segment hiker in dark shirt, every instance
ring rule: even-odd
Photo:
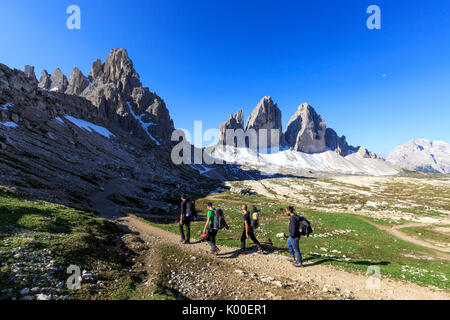
[[[301,238],[300,229],[300,217],[294,213],[294,209],[295,208],[291,207],[286,208],[286,213],[290,216],[290,220],[289,229],[290,236],[287,243],[291,257],[290,260],[294,262],[294,266],[299,267],[303,267],[302,261],[302,257],[299,246],[300,236]],[[295,255],[297,255],[297,260],[295,259]]]
[[[245,249],[246,244],[246,240],[249,238],[257,245],[259,254],[262,254],[263,252],[261,245],[257,239],[256,238],[254,233],[254,229],[251,222],[251,214],[247,209],[247,205],[243,205],[242,210],[244,214],[244,228],[241,239],[241,249],[240,253],[242,254],[246,254]]]
[[[179,231],[180,229],[181,238],[180,242],[187,244],[191,243],[190,242],[190,228],[191,218],[187,216],[188,212],[187,213],[188,205],[188,201],[186,195],[183,194],[181,197],[181,211],[180,218]],[[184,226],[186,226],[186,236],[185,238],[184,230]]]
[[[207,220],[206,222],[202,233],[207,235],[207,241],[211,248],[210,253],[214,255],[217,255],[220,250],[219,249],[216,244],[216,237],[218,232],[219,231],[214,229],[215,209],[210,201],[207,205],[208,212],[207,215]]]

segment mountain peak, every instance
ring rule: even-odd
[[[326,123],[313,107],[306,103],[300,105],[297,111],[289,121],[285,135],[286,143],[296,151],[311,153],[325,152],[326,148],[325,133],[326,135]]]
[[[260,101],[251,114],[247,122],[247,130],[252,129],[252,128],[256,130],[263,129],[281,129],[281,112],[277,104],[275,104],[270,96],[264,96]]]
[[[392,164],[405,169],[409,170],[439,173],[450,173],[450,144],[442,141],[433,141],[426,139],[419,139],[415,140],[412,140],[398,147],[387,156],[386,160]]]
[[[103,64],[99,58],[94,62],[91,69],[89,77],[91,84],[83,91],[81,95],[89,100],[101,109],[102,114],[121,128],[138,136],[144,139],[149,139],[158,144],[163,143],[169,143],[174,126],[164,102],[161,98],[147,88],[143,88],[139,75],[136,71],[126,49],[120,48],[113,48]]]
[[[284,142],[282,131],[282,116],[281,111],[276,103],[275,104],[270,96],[264,96],[255,108],[251,114],[247,122],[246,130],[253,129],[258,132],[262,129],[268,129],[268,140],[266,144],[268,148],[277,147]],[[272,145],[272,134],[271,130],[279,130],[278,140],[274,136],[274,139],[279,141],[277,145]],[[262,145],[260,141],[258,145]]]

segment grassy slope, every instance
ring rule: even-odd
[[[64,284],[67,278],[66,269],[71,265],[77,265],[83,270],[100,274],[99,280],[105,283],[105,287],[91,288],[89,284],[83,284],[81,290],[69,292],[65,287],[59,290],[58,296],[75,299],[127,299],[134,293],[136,278],[135,274],[128,272],[134,253],[127,249],[120,239],[120,231],[116,225],[105,220],[97,218],[90,214],[65,207],[28,198],[20,197],[2,188],[0,192],[0,289],[0,299],[19,298],[21,289],[35,287],[55,289],[55,283]],[[48,271],[44,265],[42,270],[42,259],[43,253],[50,255],[56,266],[56,271]],[[22,268],[19,281],[12,279],[13,270],[18,267]],[[17,249],[24,253],[24,258],[13,257]],[[26,258],[32,255],[36,257],[33,262]]]
[[[420,257],[433,255],[430,250],[397,239],[385,232],[361,220],[355,215],[326,213],[307,210],[300,213],[312,222],[315,233],[313,237],[301,240],[301,249],[308,263],[323,264],[329,264],[342,269],[356,272],[365,273],[369,265],[379,265],[383,276],[395,279],[410,281],[422,285],[430,285],[445,289],[450,289],[448,278],[450,278],[450,265],[448,261],[419,259],[410,256]],[[285,241],[276,237],[278,233],[288,233],[288,218],[284,215],[283,205],[277,204],[272,200],[259,196],[244,195],[244,196],[227,193],[213,196],[218,200],[214,201],[214,205],[223,209],[227,217],[227,221],[232,229],[228,231],[220,231],[218,237],[218,243],[226,246],[238,247],[242,230],[242,216],[239,202],[255,205],[263,209],[261,225],[257,232],[257,236],[262,243],[266,244],[266,249],[273,250],[278,253],[287,254]],[[196,222],[192,224],[193,236],[199,238],[204,222]],[[175,233],[179,232],[176,222],[172,224],[154,224],[160,227]],[[198,199],[197,208],[203,211],[208,199]],[[332,235],[334,230],[351,230],[351,232],[338,235]]]

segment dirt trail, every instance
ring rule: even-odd
[[[263,255],[249,254],[244,256],[236,254],[236,249],[218,245],[222,253],[216,258],[232,265],[237,269],[244,269],[248,272],[254,272],[262,276],[288,278],[301,283],[305,282],[317,284],[320,288],[342,292],[348,292],[357,299],[396,300],[450,300],[450,293],[444,291],[421,287],[417,285],[382,278],[380,290],[371,290],[368,286],[368,276],[342,271],[329,266],[313,264],[307,264],[304,269],[297,268],[287,261],[287,257],[275,254],[267,254]],[[180,246],[195,253],[205,254],[209,251],[209,247],[206,243],[193,240],[195,244],[185,245],[180,244],[178,235],[163,230],[152,226],[134,217],[118,217],[120,208],[108,200],[108,195],[120,191],[122,187],[120,181],[114,181],[105,187],[104,191],[91,197],[95,210],[101,213],[101,216],[111,219],[142,238],[151,239],[156,237],[164,242]]]
[[[256,254],[249,254],[244,256],[236,254],[236,249],[218,245],[221,250],[221,255],[216,258],[231,264],[237,269],[244,269],[249,272],[254,272],[259,274],[260,276],[289,278],[300,283],[305,282],[311,282],[317,285],[321,288],[326,288],[330,290],[336,290],[338,287],[340,292],[351,292],[355,298],[364,300],[371,299],[383,300],[390,299],[400,300],[407,299],[431,300],[442,299],[446,300],[450,299],[450,293],[423,287],[413,284],[400,282],[382,278],[381,283],[381,290],[370,290],[367,285],[368,277],[364,275],[350,273],[327,266],[321,265],[308,265],[303,269],[296,268],[289,263],[286,257],[275,254],[260,255]],[[187,250],[197,253],[204,254],[208,251],[209,247],[206,243],[202,242],[186,246],[179,243],[179,236],[152,226],[140,220],[133,217],[124,217],[115,220],[120,224],[137,233],[141,236],[150,235],[162,239],[168,243],[180,246]]]
[[[418,239],[401,232],[401,229],[411,227],[423,227],[423,224],[415,223],[411,223],[402,225],[392,226],[382,226],[375,223],[362,217],[358,217],[358,218],[371,225],[379,229],[387,232],[393,236],[397,238],[414,244],[423,247],[431,249],[435,255],[442,259],[450,260],[450,248],[445,248],[439,247],[432,244],[423,240]]]

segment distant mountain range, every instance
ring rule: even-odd
[[[386,160],[390,163],[401,168],[413,171],[420,171],[425,172],[450,174],[450,146],[448,143],[441,141],[432,141],[424,139],[419,139],[417,140],[410,141],[398,147],[387,156]]]

